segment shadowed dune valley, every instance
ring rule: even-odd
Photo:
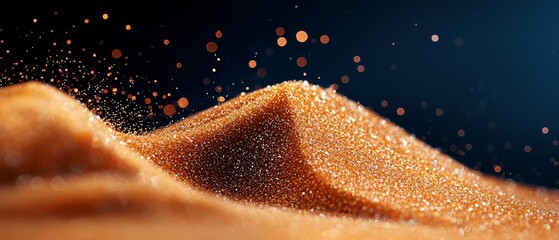
[[[472,170],[413,136],[399,126],[331,89],[301,81],[288,81],[239,96],[167,126],[144,134],[134,134],[116,131],[74,98],[45,83],[30,81],[0,88],[0,239],[559,239],[559,193],[555,190],[521,184],[484,175]]]

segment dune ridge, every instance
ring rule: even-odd
[[[0,230],[11,236],[37,236],[21,230],[35,225],[36,234],[51,231],[52,237],[71,236],[69,225],[82,230],[90,230],[112,223],[113,239],[134,236],[138,233],[127,229],[132,225],[142,226],[143,237],[152,235],[164,230],[169,237],[184,238],[189,236],[181,227],[191,230],[193,239],[202,236],[242,238],[279,237],[289,239],[311,238],[356,239],[377,235],[388,239],[491,238],[559,238],[559,194],[551,190],[520,185],[482,175],[469,169],[410,135],[404,130],[373,112],[330,90],[304,82],[289,81],[247,94],[201,112],[169,126],[144,135],[132,135],[114,131],[74,99],[45,84],[31,82],[0,88],[0,120],[0,157]]]

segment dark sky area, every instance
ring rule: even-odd
[[[49,82],[74,95],[103,117],[124,130],[141,132],[161,127],[246,92],[288,80],[303,80],[326,87],[336,88],[339,93],[370,108],[473,169],[526,183],[559,188],[559,106],[557,98],[559,83],[559,1],[398,1],[151,1],[126,3],[114,1],[76,1],[72,4],[46,1],[39,4],[21,1],[0,9],[0,86],[30,80]],[[301,42],[296,38],[300,30],[309,37]]]

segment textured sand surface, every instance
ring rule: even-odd
[[[122,238],[213,239],[449,239],[559,239],[559,194],[550,190],[521,185],[480,175],[427,145],[375,113],[330,90],[302,82],[287,82],[256,91],[211,108],[169,126],[141,136],[122,133],[112,130],[77,101],[54,88],[34,82],[0,88],[0,217],[0,233],[8,239]]]

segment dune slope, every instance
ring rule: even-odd
[[[332,91],[303,82],[286,82],[247,94],[201,112],[169,126],[144,135],[130,135],[112,130],[77,101],[53,88],[37,82],[29,82],[0,89],[0,161],[0,231],[10,238],[29,237],[72,238],[78,236],[110,238],[164,236],[171,238],[277,238],[296,239],[307,238],[360,239],[373,235],[388,239],[491,238],[559,238],[559,195],[554,191],[521,185],[484,176],[467,168],[412,136],[404,130],[373,112]]]

